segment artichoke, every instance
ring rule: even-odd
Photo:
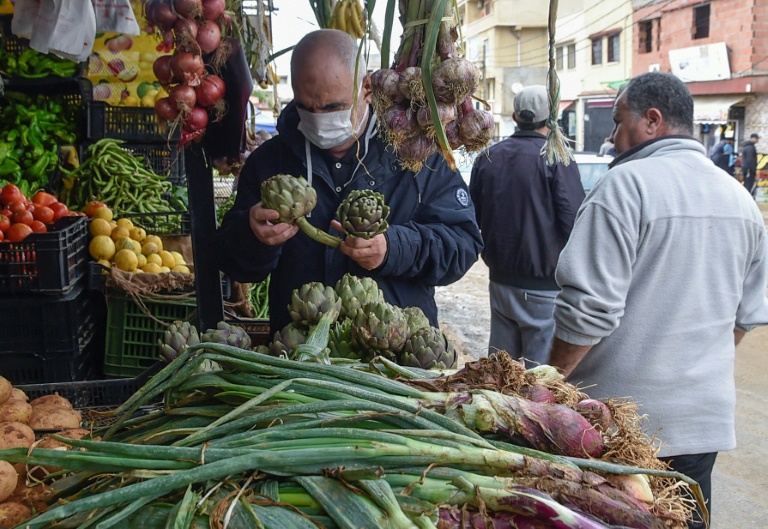
[[[322,316],[326,313],[333,312],[333,320],[338,316],[341,306],[341,301],[332,287],[326,286],[319,282],[310,282],[293,291],[292,296],[292,301],[288,306],[288,310],[292,318],[297,325],[305,326],[309,327],[317,324]]]
[[[338,247],[341,241],[338,237],[333,236],[310,224],[306,217],[317,204],[317,192],[310,186],[304,178],[285,174],[278,174],[268,179],[261,184],[261,195],[263,207],[277,211],[280,215],[277,222],[284,223],[297,224],[309,237],[316,241],[334,248]]]
[[[369,277],[358,277],[351,274],[345,274],[336,284],[335,290],[341,301],[340,318],[348,318],[355,321],[357,313],[364,304],[374,302],[383,301],[384,297],[383,293],[379,288],[375,280]]]
[[[353,190],[341,203],[337,209],[337,215],[343,228],[348,235],[370,239],[377,235],[384,233],[388,227],[387,218],[389,214],[389,208],[385,203],[384,197],[381,193],[368,190]]]
[[[413,306],[402,309],[406,318],[409,330],[409,334],[412,334],[419,330],[430,327],[430,322],[424,313],[421,308]]]
[[[164,331],[163,336],[158,342],[163,359],[170,362],[185,350],[189,346],[200,344],[201,341],[195,326],[187,322],[175,321]]]
[[[353,325],[351,320],[345,319],[334,324],[330,331],[328,347],[329,347],[331,358],[354,359],[362,359],[363,348],[358,345],[353,336]]]
[[[283,355],[290,356],[296,347],[306,342],[308,334],[306,330],[300,329],[292,323],[287,325],[281,330],[276,332],[273,341],[268,345],[270,354],[274,356],[281,356]]]
[[[217,329],[210,329],[201,336],[201,341],[205,343],[217,343],[234,346],[243,349],[250,350],[251,346],[251,338],[243,328],[235,325],[231,325],[221,320],[217,325]]]
[[[399,359],[399,363],[404,366],[427,369],[449,369],[455,367],[458,355],[455,349],[441,330],[433,327],[428,327],[417,331],[408,338]]]
[[[365,347],[373,349],[378,353],[390,352],[397,353],[401,351],[408,336],[408,326],[405,316],[400,308],[385,302],[381,301],[374,303],[366,303],[356,315],[353,330],[353,334],[358,343]]]

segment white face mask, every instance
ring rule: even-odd
[[[357,135],[366,122],[369,105],[365,104],[363,118],[357,128],[353,128],[351,120],[352,109],[323,113],[314,113],[297,108],[300,118],[298,128],[311,143],[324,150],[330,149],[341,145],[349,141],[352,137]]]

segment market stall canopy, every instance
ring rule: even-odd
[[[562,115],[562,113],[572,105],[575,101],[576,100],[561,100],[559,103],[559,110],[558,115]]]
[[[730,107],[740,102],[744,99],[744,95],[718,95],[716,96],[693,96],[694,104],[694,123],[714,123],[716,124],[727,123],[728,119],[728,115]]]

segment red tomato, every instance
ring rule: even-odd
[[[6,237],[9,242],[19,242],[25,239],[29,235],[33,232],[31,227],[25,224],[15,224],[10,227],[6,233]]]
[[[28,211],[25,210],[14,213],[12,220],[13,220],[13,223],[19,223],[29,225],[31,225],[34,220],[33,214]]]
[[[11,221],[9,216],[4,215],[0,215],[0,232],[4,232],[8,230],[9,229],[11,225]]]
[[[31,224],[30,226],[33,232],[36,233],[43,233],[47,232],[47,229],[44,223],[40,221],[36,220],[34,220]]]
[[[2,188],[2,192],[0,192],[0,202],[7,205],[12,202],[23,201],[23,196],[21,192],[18,187],[12,184],[7,184]]]
[[[22,201],[15,201],[8,204],[8,208],[11,212],[13,214],[20,211],[26,211],[27,209],[25,203]]]
[[[35,209],[33,213],[34,219],[43,223],[48,224],[53,222],[54,217],[54,213],[52,209],[46,206],[38,205]]]
[[[0,209],[0,214],[9,218],[11,217],[13,212],[6,208],[2,209]]]
[[[0,231],[0,242],[3,242],[4,240],[4,236],[3,231]]]
[[[47,206],[58,201],[56,197],[51,194],[41,190],[36,193],[32,199],[32,202],[36,204],[36,205]]]
[[[25,204],[25,209],[30,212],[34,212],[34,211],[37,206],[37,205],[31,202],[29,202]]]
[[[53,210],[54,216],[53,218],[54,222],[67,215],[69,210],[66,205],[60,202],[56,202],[47,207]]]
[[[87,217],[94,217],[96,210],[102,207],[106,207],[106,203],[99,201],[90,201],[84,211]]]

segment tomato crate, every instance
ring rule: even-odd
[[[120,212],[116,217],[130,219],[135,226],[143,228],[148,235],[169,236],[174,236],[189,235],[191,232],[191,225],[189,212],[185,211],[176,211],[172,212],[141,213],[131,212]]]
[[[96,332],[97,318],[94,298],[81,285],[62,296],[17,296],[0,298],[0,370],[0,374],[15,384],[83,380],[94,372],[96,365],[94,350],[90,345]]]
[[[141,143],[162,143],[169,140],[177,142],[180,137],[180,128],[176,128],[175,132],[169,138],[169,127],[158,120],[153,108],[129,107],[123,107],[113,106],[101,101],[92,101],[88,104],[87,137],[92,140],[111,138]]]
[[[0,294],[17,293],[60,293],[68,291],[87,275],[88,251],[87,247],[88,227],[86,218],[81,216],[63,217],[54,223],[47,233],[33,233],[19,243],[0,242]]]
[[[167,326],[176,321],[187,321],[197,324],[197,302],[195,297],[182,298],[170,300],[163,296],[151,297],[142,297],[141,305],[128,295],[107,290],[107,315],[104,369],[104,374],[113,377],[135,377],[159,360],[159,347],[158,342]]]

